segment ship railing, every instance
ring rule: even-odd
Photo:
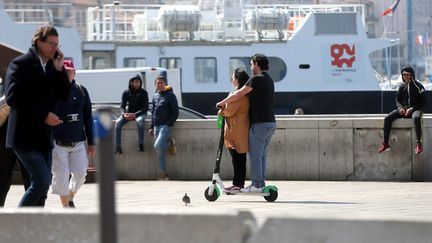
[[[277,5],[244,5],[243,14],[245,17],[247,13],[251,11],[256,11],[260,9],[273,9],[278,10],[284,12],[288,15],[289,19],[288,28],[285,30],[283,30],[286,39],[290,39],[295,32],[301,24],[305,16],[310,13],[321,13],[344,12],[356,12],[360,13],[364,25],[365,23],[365,6],[362,4],[322,4],[300,5]],[[255,39],[259,37],[256,35]]]
[[[73,10],[72,4],[68,3],[49,4],[19,3],[14,4],[4,4],[4,9],[7,14],[11,17],[12,21],[19,23],[40,24],[46,24],[63,25],[63,23],[71,21],[74,19]]]
[[[157,30],[157,12],[162,5],[129,4],[116,5],[112,4],[105,4],[102,9],[95,7],[88,8],[87,13],[87,40],[100,40],[107,41],[114,40],[127,41],[157,39],[154,35]],[[134,23],[134,19],[139,19],[138,23]]]
[[[298,5],[251,5],[247,4],[242,6],[241,16],[234,18],[230,18],[224,17],[223,6],[217,5],[212,9],[209,8],[201,9],[202,17],[200,25],[200,30],[194,33],[194,40],[217,41],[247,41],[251,42],[260,41],[258,34],[255,30],[248,29],[245,19],[249,11],[255,11],[260,9],[271,8],[282,11],[292,19],[297,19],[293,24],[282,30],[263,30],[263,34],[274,40],[284,41],[288,40],[301,24],[301,18],[305,17],[308,13],[329,12],[359,12],[364,22],[365,16],[365,7],[361,4],[332,4]],[[160,30],[157,19],[159,8],[165,5],[131,4],[105,4],[102,8],[96,7],[88,8],[87,21],[87,41],[93,41],[95,40],[102,41],[170,41],[170,33],[165,32]],[[189,33],[174,33],[177,39],[190,40],[187,38]],[[284,35],[280,39],[280,33]]]

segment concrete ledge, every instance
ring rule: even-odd
[[[252,235],[248,243],[276,242],[297,243],[343,242],[358,243],[370,242],[383,243],[404,243],[408,242],[425,243],[429,243],[432,238],[432,221],[412,221],[369,219],[360,220],[346,219],[328,219],[306,218],[271,218],[266,221],[260,231],[256,234]]]
[[[423,120],[423,143],[425,151],[421,154],[414,154],[415,140],[415,132],[413,128],[411,119],[399,119],[394,122],[390,139],[391,151],[379,155],[377,151],[383,140],[383,116],[287,116],[277,120],[277,128],[269,148],[267,172],[267,178],[271,180],[355,180],[392,181],[432,181],[432,164],[430,160],[432,153],[428,148],[432,148],[432,117],[426,115]],[[212,170],[215,161],[220,131],[215,126],[215,119],[207,120],[178,120],[173,130],[173,136],[177,142],[177,155],[167,157],[168,171],[171,179],[188,180],[205,180],[211,178]],[[145,134],[145,153],[137,153],[137,143],[136,124],[128,123],[123,129],[122,137],[124,154],[116,155],[118,178],[129,180],[153,180],[159,175],[159,166],[156,154],[153,148],[154,139]],[[223,153],[221,168],[221,176],[225,179],[232,179],[231,159],[226,149]]]
[[[366,218],[360,219],[346,218],[319,218],[315,217],[301,218],[270,218],[260,227],[256,225],[255,218],[248,212],[220,212],[210,213],[206,212],[182,213],[176,213],[172,211],[162,212],[140,212],[131,213],[123,212],[118,214],[118,242],[125,243],[160,243],[183,242],[196,243],[200,242],[219,243],[227,242],[232,243],[274,243],[285,242],[306,243],[339,242],[361,243],[365,242],[396,243],[414,242],[419,243],[429,243],[432,236],[432,221],[421,219],[404,220],[387,218],[388,219],[376,219]],[[98,213],[73,210],[21,209],[0,209],[0,242],[24,242],[45,243],[57,242],[72,243],[99,243],[99,222]]]
[[[118,218],[118,242],[125,243],[133,243],[188,242],[192,243],[199,242],[229,243],[234,242],[244,242],[250,233],[250,229],[255,223],[253,216],[248,212],[209,214],[211,213],[193,214],[183,214],[171,212],[163,213],[137,212],[139,213],[119,213]],[[85,212],[72,210],[50,211],[43,209],[16,209],[12,210],[0,210],[0,242],[27,242],[44,243],[57,242],[68,243],[99,243],[99,215],[95,212]]]

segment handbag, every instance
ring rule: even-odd
[[[5,96],[3,95],[0,99],[0,128],[3,125],[8,117],[10,111],[10,107],[11,106],[7,105]]]

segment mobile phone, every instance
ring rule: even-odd
[[[59,57],[59,52],[57,50],[54,55],[54,59],[57,59],[58,55]]]

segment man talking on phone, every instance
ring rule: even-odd
[[[59,100],[67,101],[71,87],[67,74],[63,65],[64,55],[60,49],[58,31],[52,26],[46,25],[38,28],[31,41],[32,46],[27,53],[16,58],[9,64],[6,77],[6,87],[5,92],[7,104],[11,107],[6,138],[6,147],[11,148],[23,164],[31,178],[30,186],[26,191],[18,206],[44,206],[52,176],[51,172],[53,140],[53,133],[52,128],[64,122],[53,112],[55,103]]]

